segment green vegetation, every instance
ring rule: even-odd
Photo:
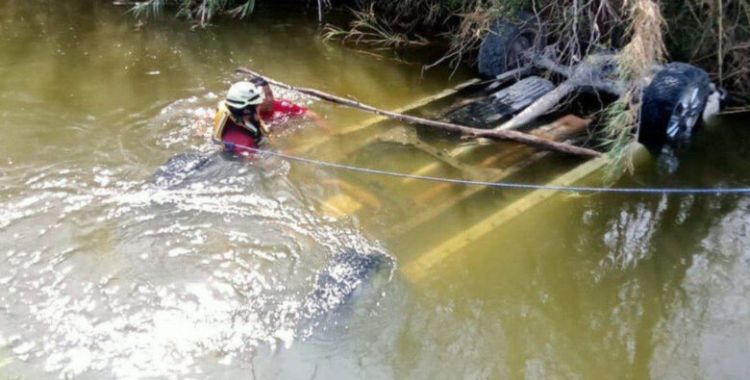
[[[665,41],[672,59],[693,63],[708,70],[720,84],[744,96],[750,95],[750,69],[746,66],[750,57],[750,0],[682,0],[662,2],[662,11],[668,24],[668,33]]]

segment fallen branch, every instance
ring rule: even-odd
[[[586,157],[595,157],[602,156],[600,152],[594,150],[554,141],[518,131],[506,130],[487,130],[469,127],[448,122],[438,121],[382,110],[369,105],[323,92],[315,89],[296,87],[271,79],[246,68],[238,68],[236,72],[261,78],[276,86],[301,93],[321,99],[384,116],[410,124],[424,125],[459,133],[468,138],[476,138],[481,137],[500,140],[512,141],[536,147],[545,150]]]

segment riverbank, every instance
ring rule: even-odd
[[[521,0],[472,0],[462,1],[444,0],[354,1],[320,0],[316,2],[292,0],[271,3],[261,0],[177,2],[150,0],[131,7],[134,16],[143,19],[164,12],[173,12],[197,27],[204,27],[223,18],[252,18],[257,7],[286,7],[291,12],[308,12],[310,17],[317,17],[326,27],[326,36],[343,39],[356,44],[368,44],[378,47],[399,48],[424,45],[431,41],[447,45],[442,58],[432,64],[475,65],[478,44],[490,30],[491,23],[500,16],[511,17],[525,11],[537,15],[547,27],[547,40],[556,44],[558,55],[566,61],[576,61],[593,49],[623,49],[630,43],[636,43],[643,20],[636,13],[646,7],[648,17],[656,21],[658,28],[649,30],[648,44],[642,44],[636,54],[641,57],[692,63],[708,71],[714,81],[740,96],[747,96],[750,90],[750,70],[744,64],[750,56],[750,4],[736,0],[684,0],[673,2],[598,0],[581,4],[577,0],[532,2]],[[351,20],[342,22],[338,14],[332,23],[330,17],[332,9],[348,9]]]

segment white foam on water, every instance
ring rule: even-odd
[[[316,275],[334,255],[348,248],[365,254],[383,249],[351,227],[312,214],[308,205],[291,195],[297,193],[281,175],[261,176],[256,168],[248,168],[235,174],[169,190],[143,181],[124,179],[122,171],[100,167],[93,171],[72,167],[63,172],[30,177],[28,193],[2,202],[0,221],[2,233],[17,237],[12,247],[4,251],[0,271],[0,307],[13,311],[12,328],[18,335],[7,339],[15,359],[62,378],[92,375],[122,379],[153,377],[179,379],[202,374],[201,360],[212,357],[227,365],[242,362],[249,364],[260,345],[287,349],[310,334],[309,319],[333,309],[347,298],[346,292],[331,292],[319,299],[308,298],[316,287]],[[47,220],[66,221],[64,228],[47,227]],[[338,279],[345,269],[333,267],[331,274]],[[35,226],[33,238],[26,233],[28,225]],[[40,229],[45,238],[36,237]]]

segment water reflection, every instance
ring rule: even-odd
[[[692,372],[670,367],[670,358],[687,361],[695,353],[718,360],[693,338],[684,349],[685,336],[708,334],[702,324],[712,319],[692,307],[686,313],[686,304],[715,304],[714,297],[723,297],[691,286],[693,276],[712,282],[712,278],[740,288],[737,274],[722,274],[722,267],[738,269],[747,249],[747,203],[734,197],[591,196],[570,197],[527,214],[473,246],[471,250],[437,268],[431,280],[419,287],[424,304],[412,308],[401,339],[407,342],[400,352],[408,352],[417,365],[406,359],[397,367],[412,378],[451,377],[468,373],[481,377],[513,378],[578,377],[608,378],[615,373],[622,378],[672,377],[679,378]],[[730,367],[734,378],[745,367],[735,354],[720,354],[722,365],[701,363],[699,370],[710,378],[721,377]],[[723,309],[734,327],[746,322],[743,303],[735,297],[737,309]],[[717,339],[733,348],[743,347],[742,338],[727,340],[728,334]],[[721,241],[715,249],[723,255],[705,254],[707,242]],[[449,331],[434,332],[450,325]]]
[[[641,203],[626,206],[626,209],[620,211],[620,215],[618,219],[610,221],[607,227],[608,231],[604,235],[604,241],[609,253],[607,257],[609,264],[623,270],[636,265],[641,260],[645,259],[651,250],[651,240],[653,235],[658,229],[661,222],[661,217],[667,206],[667,198],[663,195],[655,209],[651,210],[647,204]]]
[[[712,226],[709,233],[700,241],[700,247],[692,256],[692,261],[678,290],[679,294],[668,306],[670,310],[669,316],[659,323],[655,337],[656,347],[650,373],[652,377],[669,379],[688,378],[712,378],[735,379],[745,378],[750,371],[743,347],[747,347],[750,337],[748,326],[750,311],[747,301],[750,290],[750,211],[750,201],[742,199],[735,210],[725,216]]]

